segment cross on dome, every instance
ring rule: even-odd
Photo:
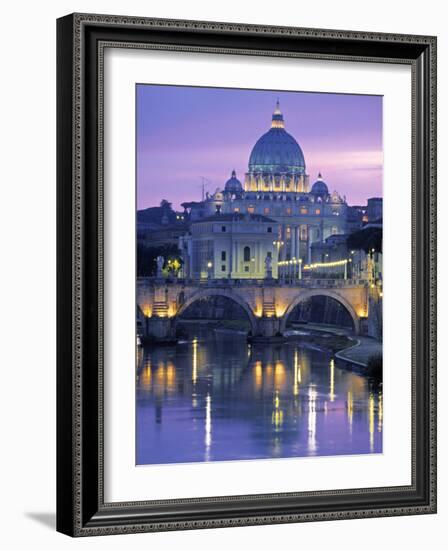
[[[278,99],[277,99],[276,103],[276,107],[273,114],[272,119],[271,128],[280,128],[284,129],[284,121],[282,113],[280,109],[280,103]]]
[[[278,98],[276,102],[276,107],[274,113],[275,114],[282,114],[280,110],[280,103]]]

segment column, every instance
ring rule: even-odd
[[[282,260],[286,260],[286,249],[287,241],[286,226],[284,223],[282,226],[282,236],[281,241],[285,244],[280,249],[281,256]]]
[[[232,273],[233,277],[236,277],[236,271],[237,273],[236,264],[236,243],[234,242],[231,243],[232,249]]]
[[[235,261],[235,273],[239,273],[239,266],[238,247],[238,242],[236,242],[235,245],[234,253]],[[236,276],[239,277],[239,275]]]
[[[232,278],[233,268],[233,238],[231,238],[230,242],[228,263],[228,277],[231,278]]]
[[[308,264],[311,264],[311,226],[309,225],[307,225],[307,231],[308,249]]]
[[[295,257],[296,257],[296,227],[291,225],[291,259]]]
[[[300,253],[300,226],[296,226],[295,228],[296,238],[296,246],[295,255],[296,259],[299,259]]]

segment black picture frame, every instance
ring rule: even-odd
[[[86,14],[72,14],[57,20],[57,291],[58,295],[57,402],[57,530],[70,536],[80,536],[292,522],[436,513],[436,37],[222,23]],[[102,104],[102,57],[104,49],[110,42],[119,47],[155,46],[164,49],[232,53],[387,63],[406,63],[412,68],[412,196],[412,333],[412,482],[411,486],[312,492],[252,495],[181,500],[113,503],[104,502],[103,487],[102,405],[103,401],[103,263]]]

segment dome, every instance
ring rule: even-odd
[[[221,190],[217,189],[213,195],[213,199],[216,201],[223,201],[224,199],[223,192],[222,194]]]
[[[318,178],[311,188],[311,193],[317,196],[324,196],[328,195],[328,188],[326,184],[323,180],[321,175],[319,172]]]
[[[284,120],[277,101],[276,108],[273,115],[271,127],[269,131],[259,138],[254,147],[251,153],[249,161],[249,172],[274,173],[293,173],[305,174],[305,161],[303,153],[299,145],[292,135],[286,132],[284,128]]]
[[[242,193],[243,189],[241,182],[237,179],[235,170],[233,170],[231,174],[231,178],[226,182],[225,187],[225,192],[233,194],[237,194]]]

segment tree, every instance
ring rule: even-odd
[[[165,273],[173,274],[176,275],[183,263],[178,247],[174,244],[169,244],[153,247],[147,247],[140,243],[137,246],[137,276],[155,276],[157,272],[156,258],[161,255],[165,260],[164,268],[163,269]]]
[[[377,252],[382,252],[382,228],[376,227],[367,227],[369,228],[362,229],[355,232],[350,235],[347,240],[347,245],[349,249],[358,250],[363,250],[366,254],[373,249]]]

